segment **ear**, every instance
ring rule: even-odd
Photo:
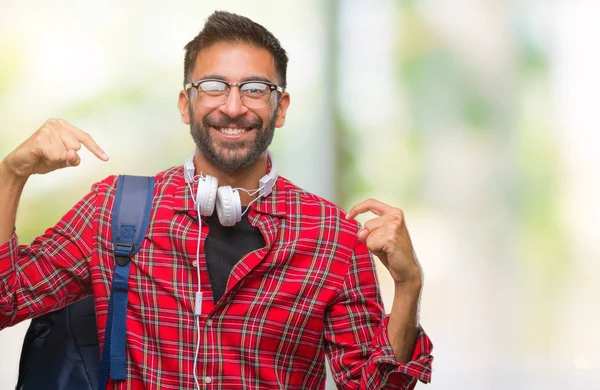
[[[182,120],[185,124],[190,124],[189,102],[187,91],[183,90],[181,90],[179,96],[178,103],[178,107],[181,114]]]
[[[276,122],[276,127],[279,128],[283,126],[285,122],[286,112],[290,104],[290,97],[289,93],[285,92],[283,92],[279,100],[278,101],[278,112]]]

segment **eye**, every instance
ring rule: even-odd
[[[214,80],[210,80],[208,81],[204,81],[200,83],[198,88],[200,92],[203,92],[211,94],[216,94],[225,93],[227,90],[227,85],[223,82]]]
[[[241,92],[248,96],[250,96],[255,97],[253,96],[259,97],[265,95],[266,93],[270,93],[270,89],[269,89],[267,84],[262,83],[258,82],[251,82],[249,83],[244,84],[241,88]]]

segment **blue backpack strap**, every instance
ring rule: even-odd
[[[125,348],[128,281],[131,259],[139,250],[148,226],[153,197],[154,177],[119,175],[114,204],[112,223],[112,240],[114,245],[115,269],[108,312],[100,371],[100,384],[99,389],[105,389],[107,384],[109,371],[111,380],[126,380],[126,352]]]

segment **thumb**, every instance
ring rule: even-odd
[[[81,160],[79,156],[76,152],[75,150],[69,150],[68,149],[66,158],[67,166],[72,167],[77,166],[80,164]]]

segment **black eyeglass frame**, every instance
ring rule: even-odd
[[[201,83],[209,81],[219,82],[227,85],[226,97],[224,101],[220,105],[212,106],[207,106],[199,99],[201,104],[206,107],[211,108],[219,107],[225,104],[228,100],[229,94],[231,87],[235,87],[240,88],[247,84],[256,83],[265,85],[269,88],[270,92],[269,98],[266,101],[264,106],[260,107],[249,107],[245,104],[243,99],[241,99],[243,104],[247,107],[253,109],[260,109],[266,107],[269,103],[272,93],[275,91],[282,93],[284,92],[284,88],[275,84],[262,80],[248,80],[241,82],[237,83],[233,82],[229,82],[221,79],[207,78],[209,79],[203,79],[193,82],[188,83],[184,85],[184,89],[187,90],[193,87],[200,93],[199,87]],[[240,93],[240,98],[244,97]]]

